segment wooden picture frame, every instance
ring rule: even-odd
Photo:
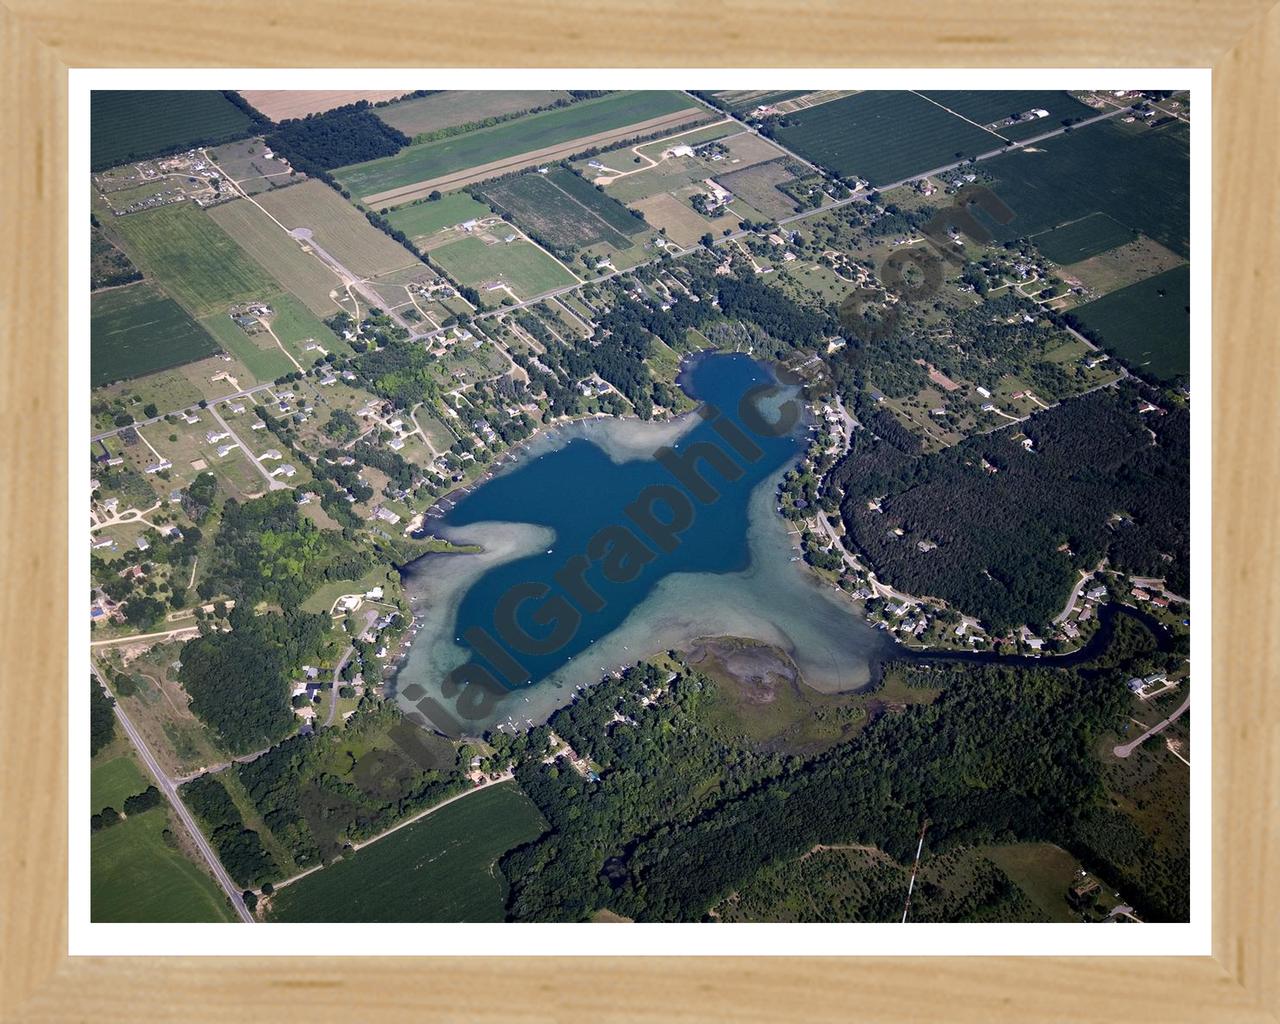
[[[1206,7],[1184,0],[1122,10],[1091,0],[1068,7],[1010,7],[987,2],[946,7],[917,0],[876,9],[816,0],[797,5],[691,8],[665,0],[630,9],[566,0],[508,9],[489,0],[425,7],[379,0],[354,8],[325,0],[262,7],[235,0],[204,9],[158,0],[123,7],[61,0],[17,0],[0,7],[5,137],[2,175],[4,246],[0,459],[0,632],[4,653],[0,855],[0,1016],[4,1021],[182,1019],[554,1021],[558,1020],[1051,1020],[1272,1021],[1280,1019],[1280,704],[1273,680],[1280,661],[1270,635],[1280,582],[1275,480],[1280,476],[1280,358],[1274,345],[1280,298],[1270,270],[1280,258],[1280,215],[1273,190],[1280,158],[1274,115],[1280,96],[1280,6],[1241,0]],[[436,960],[328,958],[72,958],[67,955],[67,457],[67,69],[97,66],[272,66],[300,62],[313,66],[874,66],[1213,67],[1214,572],[1213,956],[1193,958],[551,958],[466,955]]]

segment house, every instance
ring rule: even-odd
[[[222,445],[217,448],[217,455],[220,457],[224,457],[239,445],[233,444]]]
[[[375,586],[363,595],[370,600],[381,600],[383,596],[383,588],[380,586]]]
[[[403,439],[399,437],[396,437],[391,440],[388,445],[392,450],[399,451],[405,447],[405,443]]]
[[[271,477],[282,476],[286,478],[290,478],[296,474],[296,469],[290,464],[283,464],[271,472]]]
[[[98,550],[115,547],[115,541],[111,538],[106,537],[96,540],[91,547],[95,550]]]
[[[230,436],[229,432],[224,431],[220,432],[214,431],[208,431],[206,434],[206,441],[210,444],[214,444],[227,438]]]
[[[259,457],[260,461],[271,460],[278,460],[282,458],[282,456],[278,449],[273,448],[268,450]]]
[[[139,536],[136,541],[136,546],[139,551],[145,551],[149,549],[150,545],[146,538]]]
[[[979,386],[975,388],[979,395],[984,398],[990,398],[991,396],[990,391],[983,387]]]

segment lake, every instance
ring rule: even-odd
[[[791,654],[808,684],[825,691],[849,690],[870,682],[874,665],[894,646],[863,621],[848,598],[819,582],[798,557],[798,540],[774,508],[778,483],[807,447],[807,424],[796,388],[778,384],[767,367],[744,355],[708,354],[689,361],[680,383],[701,405],[700,411],[663,424],[607,419],[582,422],[541,435],[435,522],[437,534],[459,544],[479,544],[482,553],[427,555],[406,569],[406,586],[421,626],[395,683],[404,709],[452,736],[539,723],[606,672],[704,636],[734,635],[774,644]]]

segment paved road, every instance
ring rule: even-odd
[[[1152,736],[1160,733],[1168,726],[1179,718],[1189,707],[1191,697],[1190,692],[1178,709],[1165,719],[1148,730],[1136,739],[1127,744],[1118,745],[1113,748],[1113,753],[1120,758],[1127,758],[1135,749]]]
[[[288,485],[272,476],[263,466],[255,454],[242,440],[235,431],[221,416],[212,405],[207,409],[221,427],[242,450],[254,467],[262,476],[267,483],[269,490],[285,489]]]
[[[227,895],[241,920],[247,923],[254,923],[255,919],[248,909],[239,890],[224,868],[194,819],[181,800],[174,784],[163,771],[117,699],[114,706],[116,716],[144,763],[159,785],[160,789],[187,830],[201,855],[205,860],[214,876]],[[98,668],[91,663],[91,669],[105,692],[110,692]]]

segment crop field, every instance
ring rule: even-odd
[[[239,95],[258,111],[277,122],[290,119],[300,118],[364,100],[372,103],[394,99],[404,94],[404,90],[241,90]]]
[[[560,99],[569,99],[569,93],[560,90],[442,91],[430,96],[406,99],[375,110],[376,115],[385,123],[411,137],[447,128],[480,122],[492,117],[500,117],[550,105]]]
[[[1148,238],[1139,235],[1131,242],[1076,263],[1060,267],[1060,273],[1064,280],[1084,287],[1096,297],[1111,292],[1172,269],[1186,262],[1183,258]]]
[[[779,190],[777,186],[795,180],[794,168],[808,170],[794,161],[783,159],[759,164],[715,177],[716,181],[731,192],[771,219],[787,216],[795,211],[796,204],[792,198]]]
[[[130,755],[121,755],[92,765],[90,777],[91,810],[94,814],[108,807],[113,807],[118,811],[122,810],[124,800],[130,796],[141,793],[151,784],[149,779],[145,778]]]
[[[988,161],[981,166],[995,179],[990,188],[1016,215],[1008,225],[991,225],[994,236],[1002,241],[1040,233],[1095,212],[1104,213],[1124,225],[1151,238],[1185,258],[1189,255],[1189,137],[1186,125],[1174,124],[1157,129],[1117,124],[1114,119],[1081,128]]]
[[[159,281],[171,295],[198,317],[226,309],[232,303],[257,299],[279,287],[269,274],[258,264],[203,210],[187,201],[149,211],[111,219],[109,227],[122,238],[125,251],[146,275]]]
[[[910,92],[865,91],[787,115],[788,126],[775,130],[779,142],[816,164],[844,177],[859,175],[878,187],[1002,147],[1002,140]]]
[[[90,379],[93,387],[120,380],[133,378],[206,357],[217,351],[217,344],[180,306],[146,281],[126,287],[94,293],[91,300],[90,347],[91,362]]]
[[[401,207],[391,211],[386,218],[393,227],[403,232],[417,244],[440,231],[469,221],[491,215],[489,208],[464,192],[455,192],[441,196],[440,200],[423,202]]]
[[[756,90],[758,91],[738,90],[734,91],[718,91],[711,94],[735,114],[739,115],[750,112],[758,106],[768,106],[807,95],[807,90],[780,91]]]
[[[278,890],[272,898],[271,920],[311,922],[501,922],[508,885],[495,866],[503,853],[542,834],[546,825],[534,804],[512,784],[502,783],[465,797],[321,870]]]
[[[1064,119],[1078,119],[1098,115],[1098,111],[1077,100],[1064,91],[1028,90],[1018,91],[963,90],[959,91],[922,91],[921,94],[962,116],[996,131],[1004,137],[1017,141],[1060,128]],[[1048,113],[1046,117],[1005,125],[999,123],[1013,116],[1024,114],[1034,109],[1045,109]]]
[[[264,194],[258,200],[269,213],[290,229],[305,228],[310,230],[316,243],[350,270],[363,277],[377,276],[416,263],[415,258],[406,249],[370,224],[367,219],[330,187],[318,181],[308,181],[298,185]]]
[[[161,834],[168,825],[167,810],[156,807],[96,833],[91,837],[91,920],[97,922],[217,922],[233,920],[224,895],[205,872],[168,845]]]
[[[521,239],[489,245],[475,237],[467,237],[433,250],[432,257],[449,275],[462,284],[474,287],[483,294],[490,285],[507,286],[519,298],[524,299],[559,287],[575,284],[575,278],[550,256],[526,240]],[[494,305],[498,305],[500,295],[486,297]]]
[[[1134,240],[1134,232],[1108,215],[1101,213],[1092,213],[1082,218],[1033,237],[1041,253],[1047,258],[1060,265],[1071,264],[1110,250]]]
[[[741,224],[737,205],[731,205],[729,212],[715,219],[706,218],[692,208],[688,197],[697,191],[706,191],[689,186],[676,193],[660,193],[629,204],[642,212],[649,223],[656,228],[664,228],[668,238],[685,248],[695,245],[707,231],[718,237],[727,228],[737,230]]]
[[[1109,294],[1071,311],[1070,315],[1101,336],[1103,345],[1131,366],[1162,381],[1166,381],[1188,374],[1190,365],[1190,267],[1184,265]]]
[[[619,203],[596,189],[577,175],[561,167],[555,167],[544,175],[533,172],[499,183],[485,190],[484,196],[497,211],[507,211],[519,225],[552,245],[582,249],[601,242],[615,249],[625,249],[634,244],[629,236],[647,230],[647,225]]]
[[[130,161],[200,143],[220,142],[248,132],[254,122],[218,91],[94,90],[91,94],[91,165],[94,170],[101,170]]]
[[[211,208],[208,215],[257,262],[318,315],[330,315],[339,308],[331,293],[342,290],[338,277],[316,256],[303,252],[299,242],[291,238],[260,209],[248,200],[238,199]]]
[[[591,144],[602,145],[707,112],[681,93],[672,91],[620,92],[464,134],[406,148],[398,154],[335,170],[334,176],[347,190],[374,205],[412,200],[434,188],[457,188],[474,181],[503,174],[542,159],[552,161]],[[458,173],[471,170],[480,178]]]

